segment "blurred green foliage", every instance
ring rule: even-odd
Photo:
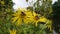
[[[6,19],[12,14],[13,8],[13,4],[12,0],[0,0],[0,20],[5,23],[6,23]]]
[[[0,34],[9,34],[8,28],[11,27],[10,20],[12,16],[11,15],[13,12],[12,13],[13,9],[13,4],[12,0],[0,0]]]

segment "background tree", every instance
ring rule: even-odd
[[[52,0],[36,0],[36,2],[34,2],[33,6],[26,7],[30,9],[31,9],[37,13],[42,15],[43,16],[47,17],[47,18],[51,16],[53,11],[52,10]]]
[[[8,28],[11,24],[10,25],[10,20],[13,9],[13,4],[12,0],[0,0],[0,34],[10,34],[8,32]]]
[[[56,32],[60,33],[60,0],[59,0],[53,4],[53,18],[52,18],[54,22],[53,21],[53,26]]]
[[[11,15],[13,8],[13,4],[12,0],[0,0],[0,20],[2,20],[2,22],[5,22],[5,20],[7,17],[7,15]]]

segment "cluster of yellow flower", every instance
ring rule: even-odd
[[[38,22],[43,22],[47,24],[48,24],[48,22],[49,20],[43,16],[42,16],[39,14],[37,14],[33,11],[25,9],[19,8],[21,9],[19,9],[13,14],[14,18],[13,16],[12,21],[14,23],[16,23],[16,25],[21,25],[23,23],[27,24],[31,23],[36,25],[36,27]],[[52,22],[51,20],[50,24]],[[50,26],[49,25],[49,27],[50,27]]]

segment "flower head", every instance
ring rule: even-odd
[[[30,10],[23,9],[25,10],[18,9],[13,15],[14,17],[12,19],[13,24],[15,21],[17,25],[21,25],[24,21],[24,23],[28,23],[31,22],[30,16],[31,18],[32,16],[32,12],[28,11]]]
[[[34,12],[33,13],[32,19],[33,21],[33,25],[34,23],[37,27],[37,23],[38,23],[40,19],[39,15]]]

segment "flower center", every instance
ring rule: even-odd
[[[39,20],[39,17],[37,16],[35,16],[35,20]]]
[[[21,12],[21,16],[25,16],[27,15],[23,12]]]

